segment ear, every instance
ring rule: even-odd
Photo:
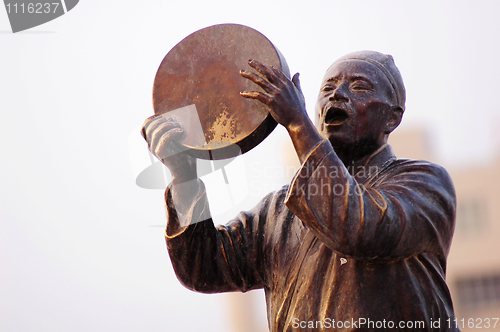
[[[401,122],[404,111],[401,106],[397,105],[396,106],[392,106],[389,111],[389,116],[388,121],[386,125],[385,132],[386,134],[390,134]]]

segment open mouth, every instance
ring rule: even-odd
[[[325,123],[328,125],[339,125],[345,122],[349,119],[349,117],[348,113],[344,110],[340,108],[334,107],[332,107],[328,109],[325,119]]]

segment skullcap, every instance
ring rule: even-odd
[[[380,70],[388,79],[395,93],[398,105],[405,109],[405,102],[406,96],[405,89],[402,77],[396,65],[392,56],[373,51],[358,51],[343,56],[334,62],[334,64],[346,60],[361,60],[370,63]]]

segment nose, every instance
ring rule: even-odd
[[[347,95],[345,91],[345,84],[341,84],[336,88],[330,96],[329,99],[331,101],[344,101],[342,102],[348,101]]]

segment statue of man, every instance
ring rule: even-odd
[[[152,151],[170,170],[174,178],[165,193],[168,217],[165,236],[169,253],[178,278],[189,289],[207,293],[250,290],[265,288],[270,331],[345,331],[394,329],[400,331],[457,331],[451,297],[445,280],[446,262],[454,230],[456,203],[454,188],[448,173],[441,167],[430,162],[397,159],[387,142],[389,134],[400,124],[405,107],[405,90],[401,76],[391,56],[371,51],[350,53],[335,61],[325,74],[317,101],[315,126],[307,115],[297,73],[291,81],[278,69],[250,60],[249,64],[256,72],[241,71],[241,75],[261,87],[263,91],[245,91],[240,95],[265,103],[276,121],[287,129],[302,166],[290,184],[268,195],[252,210],[241,213],[226,225],[213,227],[203,183],[197,177],[194,159],[183,153],[173,155],[172,144],[183,132],[176,120],[154,117],[147,119],[142,131]]]

